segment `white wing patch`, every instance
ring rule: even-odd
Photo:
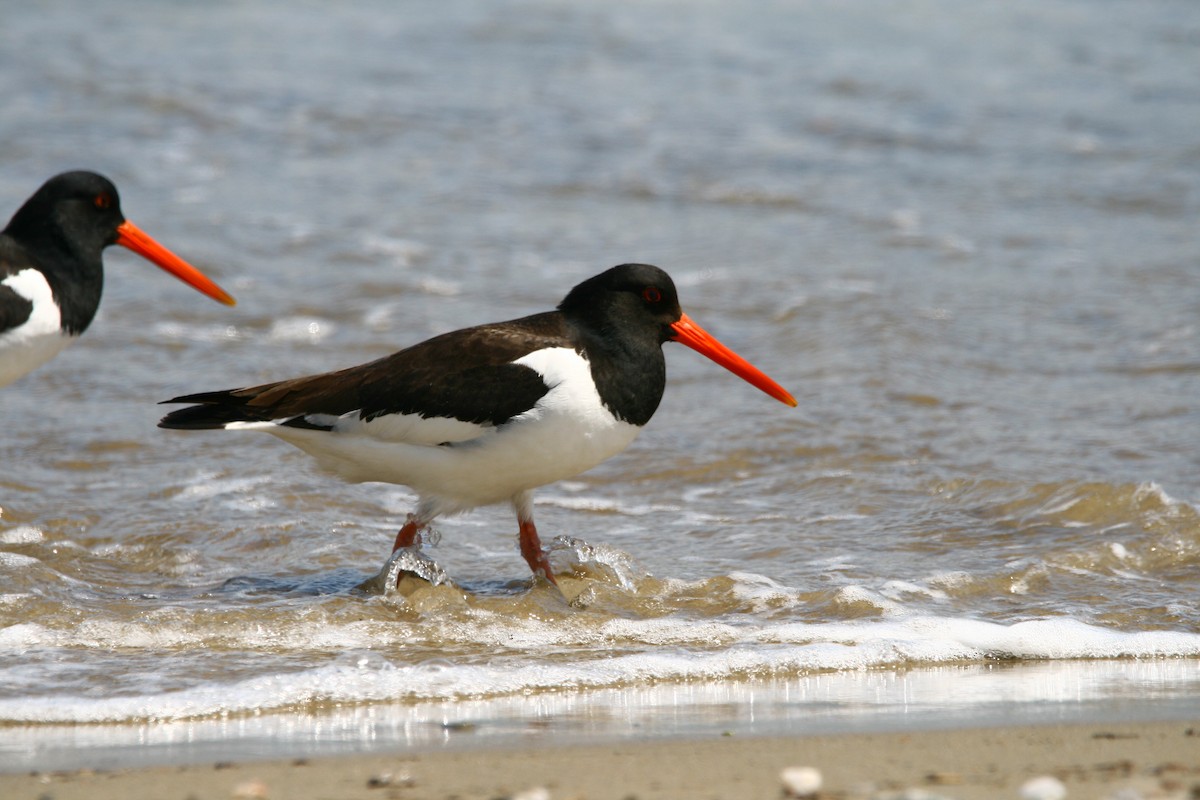
[[[292,417],[268,421],[231,422],[223,426],[229,430],[257,430],[271,432],[290,440],[298,435],[305,436],[310,433],[325,439],[349,439],[360,438],[383,444],[404,444],[420,446],[435,446],[450,442],[462,442],[475,439],[495,428],[446,418],[423,418],[419,415],[387,414],[368,421],[361,420],[357,410],[340,416],[328,414],[306,414],[303,419],[312,425],[331,429],[327,431],[313,431],[285,425]],[[307,431],[303,435],[296,431]]]
[[[365,435],[374,439],[383,441],[433,446],[449,442],[458,443],[476,439],[496,429],[492,425],[472,423],[446,417],[423,417],[418,414],[407,414],[391,413],[378,416],[368,421],[361,420],[357,411],[339,417],[333,427],[336,433]]]
[[[31,316],[21,325],[0,334],[0,387],[9,384],[51,359],[76,338],[65,334],[61,331],[61,314],[53,298],[52,290],[40,271],[26,268],[0,282],[33,304]]]

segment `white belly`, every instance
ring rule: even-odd
[[[411,486],[438,514],[451,513],[482,505],[510,500],[518,493],[580,474],[623,450],[635,439],[641,428],[615,418],[603,405],[595,389],[586,360],[570,348],[553,348],[536,352],[516,362],[536,370],[551,388],[532,409],[499,427],[473,426],[474,436],[461,435],[467,423],[426,420],[414,415],[404,420],[384,417],[363,423],[354,412],[340,419],[333,431],[306,430],[267,423],[244,423],[229,426],[266,430],[308,452],[324,468],[350,481],[378,481]],[[430,444],[439,437],[427,435],[431,429],[459,434],[448,444]],[[400,431],[408,431],[407,442],[394,438]],[[428,425],[420,435],[412,430]]]

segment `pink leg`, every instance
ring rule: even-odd
[[[414,515],[410,515],[407,521],[397,534],[393,549],[393,553],[402,548],[411,547],[420,542],[420,531],[425,527],[426,523],[422,522]],[[402,570],[397,576],[396,583],[398,587],[405,575],[410,574]]]
[[[398,533],[393,548],[393,552],[404,547],[411,547],[417,540],[420,531],[425,525],[411,515],[408,520]]]
[[[555,579],[546,555],[541,546],[537,531],[532,519],[519,519],[520,528],[519,541],[522,555],[529,565],[534,575],[541,574],[553,584],[557,586],[557,582]]]

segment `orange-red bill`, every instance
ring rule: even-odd
[[[131,222],[125,221],[117,227],[118,238],[116,243],[125,247],[140,255],[199,291],[218,301],[231,306],[235,304],[234,298],[198,270],[165,248]]]
[[[698,325],[684,313],[679,320],[671,325],[675,333],[672,339],[683,344],[704,355],[771,396],[790,406],[794,407],[798,405],[796,399],[782,387],[760,370],[724,345]]]

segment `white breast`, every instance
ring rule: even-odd
[[[32,314],[23,324],[0,334],[0,386],[5,386],[50,360],[76,338],[62,333],[60,311],[54,302],[51,288],[40,271],[26,268],[0,282],[33,304]]]

